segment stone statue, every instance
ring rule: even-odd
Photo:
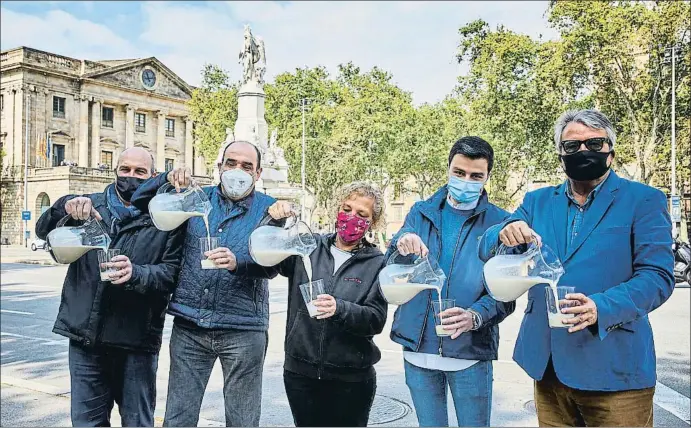
[[[243,74],[242,83],[245,84],[252,82],[262,85],[264,84],[264,75],[266,68],[266,63],[264,43],[262,39],[258,37],[254,38],[249,25],[244,25],[244,39],[243,46],[239,54],[239,61],[243,68]]]
[[[226,138],[225,143],[229,143],[235,140],[234,135],[232,128],[226,128]]]
[[[260,37],[256,38],[259,56],[259,59],[255,67],[256,69],[257,82],[262,85],[265,84],[264,77],[266,70],[266,57],[264,43],[263,39]]]

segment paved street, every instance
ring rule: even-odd
[[[3,262],[1,266],[1,345],[2,412],[0,426],[68,426],[70,389],[67,362],[67,340],[50,332],[58,307],[66,266],[43,266],[4,262],[11,260],[3,247]],[[689,426],[690,369],[689,288],[678,288],[668,302],[651,316],[657,350],[659,379],[655,401],[655,426]],[[512,348],[522,317],[526,301],[520,300],[516,312],[501,325],[500,360],[495,363],[492,426],[535,426],[537,421],[532,406],[532,382],[511,360]],[[262,420],[262,426],[292,426],[292,420],[282,384],[283,341],[284,337],[287,282],[283,277],[271,282],[271,313],[270,340],[265,369]],[[404,378],[401,349],[384,334],[377,337],[376,341],[383,351],[383,359],[378,365],[378,394],[370,422],[394,426],[417,426]],[[223,426],[222,378],[218,363],[212,375],[203,404],[201,426]],[[159,365],[158,382],[157,424],[161,425],[167,391],[167,381],[169,365],[168,342],[172,320],[168,318]],[[29,257],[17,251],[12,254],[13,260]],[[119,416],[114,409],[113,424],[119,424]],[[391,316],[385,331],[390,331]]]

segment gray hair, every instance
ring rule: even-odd
[[[563,132],[567,125],[572,122],[577,122],[593,129],[603,129],[605,130],[613,148],[616,142],[616,134],[613,126],[609,119],[602,112],[592,109],[584,110],[570,110],[562,114],[556,122],[554,129],[554,141],[556,150],[559,152]]]
[[[385,215],[384,212],[384,199],[383,194],[379,188],[372,183],[361,181],[355,181],[341,187],[338,191],[335,199],[337,203],[336,210],[339,210],[342,203],[356,195],[366,197],[373,199],[373,216],[371,228],[373,230],[379,230],[383,224]]]

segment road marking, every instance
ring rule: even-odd
[[[689,398],[669,387],[657,381],[654,399],[654,403],[661,407],[678,418],[688,423],[691,423],[691,402]]]
[[[0,312],[3,313],[7,313],[23,315],[34,315],[36,314],[28,312],[20,311],[8,310],[4,309],[0,309]]]
[[[61,340],[55,340],[43,338],[29,336],[11,333],[4,332],[0,332],[0,337],[7,337],[18,338],[41,341],[45,343],[42,344],[51,346],[60,345],[65,346],[69,345],[69,341],[67,339]]]

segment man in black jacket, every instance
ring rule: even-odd
[[[105,222],[112,240],[110,248],[120,250],[120,255],[110,261],[117,271],[111,275],[112,282],[101,281],[97,251],[90,251],[69,266],[63,287],[60,309],[53,331],[70,339],[69,362],[71,381],[71,418],[74,426],[110,426],[110,415],[114,402],[118,403],[123,426],[153,426],[156,397],[156,373],[164,323],[165,311],[179,272],[183,237],[181,231],[163,232],[155,228],[148,214],[142,213],[129,203],[141,183],[155,174],[154,159],[148,151],[136,147],[122,151],[116,169],[116,182],[108,186],[104,192],[81,196],[69,195],[59,199],[38,221],[36,233],[42,240],[55,228],[59,220],[69,215],[72,222],[94,217]]]

